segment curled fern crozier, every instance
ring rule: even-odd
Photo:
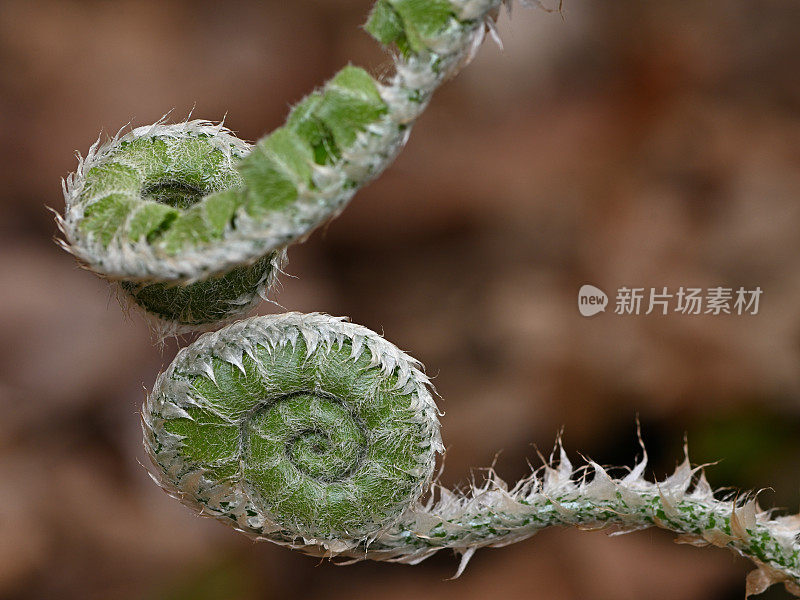
[[[364,28],[383,45],[394,48],[395,74],[381,82],[359,67],[348,66],[293,107],[285,125],[251,146],[220,126],[203,121],[141,127],[101,145],[96,144],[64,183],[65,214],[56,218],[65,237],[61,244],[91,270],[117,283],[168,332],[186,330],[239,317],[268,292],[283,259],[286,246],[307,237],[311,231],[340,212],[359,188],[385,170],[405,144],[412,126],[439,85],[470,61],[482,40],[501,0],[378,0]]]
[[[747,583],[752,592],[778,580],[791,591],[800,592],[800,552],[798,516],[774,517],[759,508],[753,497],[717,498],[700,470],[684,461],[670,477],[653,483],[645,479],[646,456],[625,475],[618,478],[593,461],[575,470],[564,452],[510,487],[492,472],[484,483],[465,492],[452,492],[431,482],[437,453],[442,451],[436,407],[422,365],[370,330],[327,315],[288,313],[247,319],[201,337],[181,352],[156,383],[143,408],[144,445],[154,465],[154,477],[166,491],[204,515],[214,517],[258,539],[265,539],[315,555],[416,563],[446,548],[463,555],[460,573],[476,549],[521,541],[550,526],[614,527],[622,532],[654,527],[672,531],[691,544],[723,546],[752,559],[758,567]]]
[[[164,488],[195,508],[214,515],[255,536],[295,546],[302,539],[304,544],[336,552],[352,550],[391,526],[431,483],[436,453],[442,451],[437,416],[428,381],[417,362],[373,332],[343,320],[317,314],[286,313],[281,315],[251,318],[206,335],[180,352],[168,370],[161,374],[143,409],[145,444]]]

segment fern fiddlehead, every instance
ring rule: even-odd
[[[800,552],[796,517],[772,518],[752,501],[717,500],[704,478],[685,463],[668,479],[654,483],[643,480],[644,460],[623,478],[614,478],[594,462],[575,472],[563,452],[557,467],[547,465],[510,488],[493,475],[484,486],[461,495],[433,485],[435,499],[421,500],[431,487],[436,454],[442,450],[435,404],[419,364],[371,331],[327,316],[290,314],[246,320],[202,337],[183,350],[158,380],[143,409],[144,444],[154,463],[157,482],[179,500],[252,536],[321,555],[415,563],[446,547],[462,554],[465,562],[478,547],[506,545],[552,525],[617,526],[626,530],[655,526],[675,532],[694,543],[725,546],[753,559],[759,567],[750,589],[783,580],[793,592],[800,592]],[[413,124],[439,84],[470,60],[501,0],[377,0],[366,27],[381,43],[397,47],[395,74],[384,83],[351,65],[293,108],[285,126],[250,146],[219,126],[201,121],[144,127],[92,148],[64,184],[67,211],[57,219],[66,239],[63,245],[88,267],[114,281],[166,327],[178,330],[237,317],[265,295],[283,260],[285,248],[340,211],[360,186],[379,174],[402,148]]]
[[[239,528],[289,544],[299,537],[346,550],[394,521],[431,481],[437,452],[442,451],[435,405],[427,386],[428,380],[413,359],[367,329],[319,314],[287,313],[241,321],[201,338],[183,351],[159,379],[145,406],[143,416],[147,451],[166,476],[164,485],[192,503],[208,503],[209,509],[222,511]]]
[[[365,27],[379,42],[396,47],[396,73],[383,84],[362,69],[349,65],[293,108],[285,125],[251,146],[221,127],[202,121],[142,127],[102,145],[95,144],[64,184],[66,215],[56,218],[66,240],[61,245],[98,274],[118,282],[146,311],[160,319],[162,329],[179,331],[239,316],[265,295],[280,266],[286,245],[306,237],[313,229],[339,212],[360,187],[380,173],[402,149],[413,124],[438,86],[469,61],[483,38],[489,16],[502,4],[502,0],[378,0]]]
[[[143,408],[144,439],[159,485],[184,503],[254,537],[301,549],[307,554],[416,563],[447,547],[468,559],[478,547],[508,545],[550,526],[617,527],[625,531],[657,526],[681,535],[684,541],[728,547],[756,561],[761,579],[786,582],[794,591],[800,591],[800,552],[796,517],[772,518],[753,501],[718,500],[702,474],[685,462],[669,478],[653,483],[643,479],[646,458],[620,479],[593,462],[575,472],[562,449],[557,468],[548,465],[509,488],[495,476],[466,494],[434,486],[438,501],[420,501],[431,483],[436,454],[442,451],[436,408],[422,365],[373,332],[343,320],[319,314],[288,313],[247,319],[203,336],[182,351],[157,381]]]

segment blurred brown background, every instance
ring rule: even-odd
[[[506,52],[487,42],[474,63],[439,92],[395,165],[359,195],[341,217],[290,252],[289,272],[276,299],[285,309],[345,314],[385,335],[425,363],[443,397],[447,485],[466,482],[473,467],[487,467],[501,449],[496,468],[509,481],[524,475],[537,446],[546,452],[563,425],[567,447],[605,464],[633,464],[637,411],[652,459],[652,474],[663,475],[679,461],[685,432],[695,463],[723,459],[708,472],[713,485],[766,490],[761,503],[798,510],[800,463],[800,235],[800,3],[785,1],[663,2],[565,0],[563,15],[520,9],[499,23]],[[172,600],[303,598],[725,599],[742,597],[748,563],[725,551],[678,546],[658,531],[608,538],[602,533],[552,530],[509,548],[480,551],[460,580],[450,581],[458,561],[444,553],[416,567],[367,563],[342,568],[267,544],[255,544],[212,520],[199,519],[154,487],[142,466],[138,413],[145,391],[179,346],[172,340],[160,354],[139,317],[125,317],[107,287],[53,245],[54,223],[45,206],[63,209],[59,183],[101,131],[150,123],[166,112],[220,120],[251,141],[283,123],[287,108],[349,61],[385,72],[390,62],[361,29],[369,0],[229,1],[0,1],[0,583],[0,597]],[[591,282],[612,294],[619,286],[763,287],[758,316],[580,316],[576,309],[577,288]],[[786,597],[777,589],[764,598]]]

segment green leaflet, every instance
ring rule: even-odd
[[[128,224],[127,231],[127,235],[133,240],[139,241],[143,238],[148,242],[152,242],[153,239],[163,233],[180,214],[179,210],[167,205],[152,201],[150,202],[144,202],[134,209]]]
[[[373,8],[365,28],[374,37],[380,42],[387,45],[393,43],[405,54],[422,52],[428,49],[429,41],[445,30],[455,16],[452,6],[447,0],[379,0]]]
[[[365,26],[365,30],[373,36],[376,40],[385,45],[395,44],[406,55],[410,50],[409,43],[404,31],[403,23],[400,17],[387,0],[379,0],[375,3]]]
[[[317,114],[329,129],[337,145],[342,149],[352,145],[358,133],[365,130],[368,125],[377,120],[386,113],[387,107],[381,98],[374,81],[370,75],[360,68],[349,66],[341,70],[325,87],[322,100],[317,109]]]
[[[328,165],[333,163],[341,157],[341,151],[336,144],[331,132],[325,124],[319,117],[317,112],[319,105],[323,100],[323,94],[316,92],[308,96],[295,106],[291,112],[287,121],[287,127],[303,139],[312,151],[314,162],[321,165]]]
[[[138,202],[133,196],[123,193],[110,193],[87,207],[85,211],[82,226],[85,230],[98,237],[104,245],[108,246],[118,231],[126,221],[129,214]]]
[[[93,195],[101,196],[117,192],[125,192],[138,189],[142,182],[142,176],[137,168],[117,162],[107,162],[90,169],[86,175],[85,184],[86,192]]]
[[[298,186],[303,182],[292,169],[291,165],[296,164],[302,154],[296,146],[292,146],[295,156],[282,156],[274,151],[275,146],[280,147],[280,141],[272,142],[273,136],[285,137],[284,130],[278,130],[258,144],[247,158],[241,161],[238,167],[246,186],[247,212],[256,215],[284,208],[298,198]],[[308,154],[310,162],[311,152],[309,148]],[[290,145],[284,143],[284,150]]]

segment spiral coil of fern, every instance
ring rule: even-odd
[[[199,339],[181,351],[169,369],[161,374],[143,409],[146,449],[157,467],[163,487],[190,504],[227,519],[238,529],[282,543],[294,544],[298,541],[340,552],[354,548],[389,525],[431,484],[436,453],[442,451],[435,405],[418,363],[371,331],[345,321],[317,314],[287,313],[241,321]]]
[[[358,189],[388,166],[406,142],[411,126],[439,85],[469,61],[483,38],[490,15],[502,4],[501,0],[378,0],[365,27],[379,42],[396,47],[396,73],[383,84],[362,69],[349,65],[294,107],[285,125],[251,146],[221,127],[202,121],[141,127],[101,145],[95,144],[64,184],[65,214],[56,218],[65,238],[61,245],[93,271],[120,284],[142,308],[159,320],[163,331],[182,331],[240,316],[267,293],[283,260],[285,246],[302,239],[341,210]]]
[[[154,478],[169,493],[206,516],[212,516],[253,537],[300,549],[307,554],[416,563],[447,547],[463,555],[461,570],[477,548],[515,543],[551,526],[616,527],[624,531],[655,527],[673,531],[692,544],[724,546],[754,560],[761,580],[785,582],[791,591],[800,592],[800,550],[796,516],[773,518],[752,500],[717,499],[704,477],[685,460],[670,477],[654,483],[645,480],[646,455],[627,475],[616,479],[594,461],[575,471],[562,449],[557,467],[547,464],[510,488],[495,475],[465,494],[432,485],[437,501],[420,499],[431,487],[436,455],[442,450],[437,413],[429,383],[419,363],[370,330],[327,315],[288,313],[246,319],[204,336],[180,352],[173,363],[159,377],[142,410],[145,446],[155,468]]]

